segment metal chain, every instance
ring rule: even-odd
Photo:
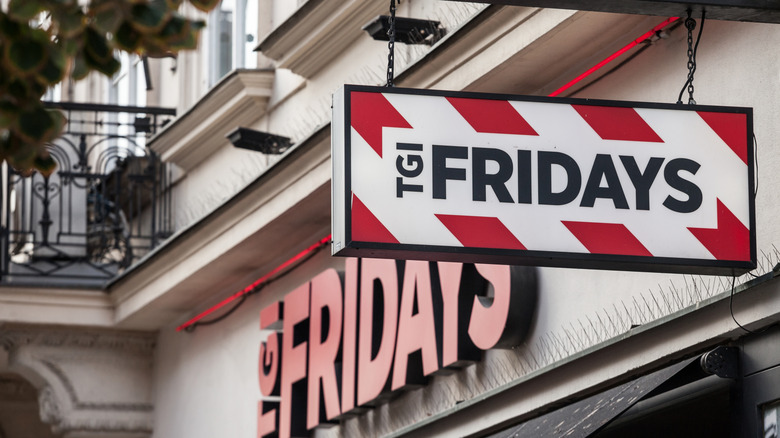
[[[689,96],[688,104],[695,104],[694,96],[694,87],[693,83],[696,66],[694,54],[693,41],[693,31],[696,27],[696,21],[691,17],[691,13],[689,9],[688,17],[685,21],[685,25],[688,31],[687,39],[688,49],[687,48],[688,61],[687,65],[689,72],[687,81],[688,85],[687,89]]]
[[[693,42],[693,31],[696,27],[696,21],[691,17],[692,12],[689,8],[688,12],[688,16],[684,23],[688,31],[687,40],[687,49],[688,61],[687,65],[689,72],[685,83],[679,93],[677,104],[682,104],[682,97],[687,88],[689,96],[688,104],[696,104],[694,97],[694,87],[693,83],[694,79],[694,75],[697,68],[696,58],[699,44],[700,43],[706,15],[704,10],[702,10],[702,17],[700,22],[698,35],[695,44]]]
[[[388,47],[389,52],[388,53],[387,80],[386,87],[393,87],[394,73],[394,53],[395,35],[396,31],[395,26],[395,21],[396,5],[395,0],[390,0],[390,18],[388,34],[389,38]]]

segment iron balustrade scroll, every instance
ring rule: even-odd
[[[2,284],[37,285],[55,285],[79,287],[99,287],[126,269],[172,234],[172,205],[170,191],[174,168],[162,162],[153,151],[145,147],[146,141],[175,116],[175,109],[57,102],[46,106],[62,109],[69,118],[64,135],[46,147],[59,166],[48,178],[36,172],[26,177],[3,164],[0,190],[2,213],[0,220],[0,272]]]

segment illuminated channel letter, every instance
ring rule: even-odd
[[[395,356],[391,389],[396,390],[409,385],[421,385],[425,383],[424,377],[438,370],[438,359],[432,297],[431,277],[428,261],[407,261],[405,266],[400,308]],[[409,360],[411,353],[420,352],[419,360]],[[413,311],[417,308],[416,315]]]
[[[311,280],[311,307],[310,322],[308,388],[307,407],[307,428],[311,429],[341,414],[337,377],[335,365],[340,350],[342,326],[342,307],[341,280],[338,273],[335,269],[328,269]],[[320,404],[321,395],[324,402],[324,413]]]
[[[285,297],[284,304],[283,332],[282,341],[281,392],[279,436],[283,438],[308,436],[305,425],[306,419],[306,378],[307,350],[308,344],[305,338],[308,334],[308,327],[310,292],[310,285],[308,281],[291,292]]]
[[[361,263],[359,340],[358,356],[357,405],[363,405],[372,401],[388,389],[387,384],[393,362],[398,312],[398,280],[396,262],[392,260],[380,259],[363,259]],[[375,298],[381,299],[382,303],[375,303]],[[381,317],[381,326],[377,323]]]

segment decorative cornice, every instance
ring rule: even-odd
[[[61,434],[66,434],[70,432],[80,433],[79,436],[84,436],[85,432],[91,436],[94,434],[106,434],[107,438],[115,435],[124,437],[130,434],[136,436],[151,435],[153,431],[152,422],[145,420],[127,421],[107,419],[91,418],[78,418],[80,419],[66,420],[52,426],[52,430],[56,433]]]
[[[351,42],[363,34],[362,25],[386,10],[387,6],[384,2],[373,0],[308,0],[289,18],[272,32],[258,45],[258,49],[265,55],[279,62],[278,67],[288,69],[307,78],[319,71],[341,52]]]
[[[7,350],[9,370],[23,377],[38,389],[38,401],[41,420],[51,426],[55,433],[65,436],[147,437],[151,435],[153,423],[152,367],[156,333],[55,326],[34,326],[5,324],[0,326],[0,348]],[[9,385],[8,391],[15,390]]]
[[[83,348],[94,348],[116,350],[120,350],[125,353],[148,355],[152,354],[155,344],[154,333],[134,332],[79,330],[58,327],[54,328],[0,327],[0,346],[9,351],[24,345],[30,345],[52,347]]]
[[[154,408],[151,403],[108,403],[86,402],[79,399],[73,384],[64,371],[56,364],[50,361],[45,360],[41,360],[44,366],[60,379],[67,392],[73,407],[77,409],[85,409],[103,411],[123,411],[152,412]]]
[[[38,399],[40,415],[43,422],[47,424],[59,424],[62,420],[62,413],[55,393],[51,386],[46,386],[40,391]]]
[[[226,135],[238,126],[251,126],[265,114],[272,91],[274,71],[267,69],[240,69],[232,72],[224,78],[213,88],[192,108],[176,119],[150,141],[150,147],[161,156],[163,161],[172,162],[186,170],[191,170],[217,149],[227,144]]]
[[[79,326],[109,327],[113,325],[113,306],[108,295],[98,290],[53,288],[54,287],[33,287],[4,285],[0,290],[0,320],[7,323],[81,325]]]

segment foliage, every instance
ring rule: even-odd
[[[0,10],[0,158],[16,169],[26,173],[37,170],[47,175],[54,171],[56,164],[46,151],[45,144],[54,140],[61,134],[67,120],[61,112],[44,108],[41,99],[47,89],[71,77],[75,80],[83,79],[93,70],[108,76],[115,74],[121,68],[115,53],[120,50],[150,57],[170,56],[181,50],[195,49],[203,22],[186,18],[177,11],[185,0],[92,0],[88,2],[76,0],[9,0],[6,10]],[[210,11],[220,0],[186,0],[201,11]]]

